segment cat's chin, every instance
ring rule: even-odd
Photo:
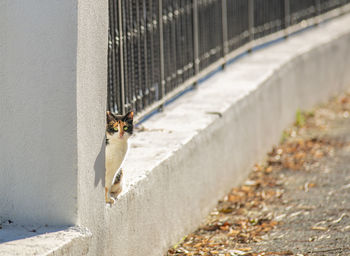
[[[119,139],[124,140],[129,140],[127,139],[131,136],[129,134],[125,134],[122,136],[118,136]]]

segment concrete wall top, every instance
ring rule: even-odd
[[[141,125],[145,128],[136,133],[132,140],[132,145],[124,167],[124,190],[114,206],[104,205],[102,185],[100,165],[103,160],[103,139],[104,127],[99,115],[95,113],[95,121],[87,122],[93,119],[92,111],[97,111],[102,108],[97,106],[103,94],[97,86],[98,93],[90,97],[90,102],[83,105],[86,109],[80,110],[81,118],[86,125],[97,127],[92,131],[83,131],[80,152],[85,160],[80,163],[83,180],[80,195],[83,209],[79,218],[80,224],[89,228],[93,235],[89,254],[94,255],[162,255],[168,246],[177,242],[184,235],[196,227],[221,196],[243,179],[252,165],[261,158],[271,146],[279,141],[282,130],[293,121],[296,110],[310,107],[350,85],[350,73],[347,69],[350,65],[350,14],[299,34],[263,50],[255,52],[241,59],[201,84],[197,89],[186,94],[173,103],[167,106],[163,112],[154,116]],[[88,135],[89,141],[82,140]]]

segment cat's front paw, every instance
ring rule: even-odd
[[[108,199],[106,199],[106,204],[111,204],[112,206],[115,202],[115,199],[111,197]]]
[[[114,199],[110,197],[108,188],[106,186],[105,188],[105,202],[108,204],[114,204],[115,202],[115,200]]]

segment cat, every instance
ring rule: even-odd
[[[111,194],[116,197],[122,190],[122,181],[123,171],[121,167],[127,153],[128,149],[128,138],[132,135],[133,131],[133,117],[134,113],[132,111],[127,113],[126,115],[116,115],[107,110],[106,140],[106,155],[105,164],[106,168],[105,179],[105,199],[106,203],[114,204],[114,200],[111,196]]]

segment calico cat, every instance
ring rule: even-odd
[[[122,188],[122,180],[123,172],[121,168],[123,162],[125,158],[126,154],[128,150],[128,138],[132,135],[133,131],[133,112],[129,112],[125,115],[115,115],[108,111],[107,112],[106,139],[106,155],[105,164],[106,168],[105,179],[105,199],[106,203],[114,203],[114,199],[109,195],[112,193],[116,196],[121,192]]]

